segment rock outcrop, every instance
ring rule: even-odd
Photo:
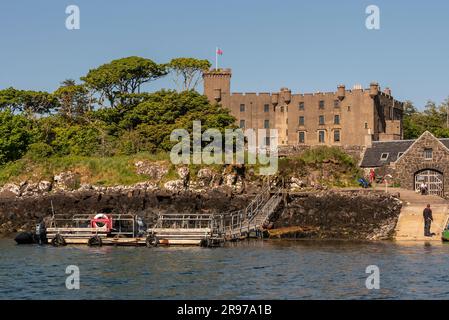
[[[311,192],[291,196],[288,205],[272,219],[273,227],[277,229],[301,227],[294,232],[287,232],[283,235],[277,234],[277,237],[332,239],[383,240],[392,238],[402,205],[400,200],[396,197],[382,192],[362,191],[336,191]]]

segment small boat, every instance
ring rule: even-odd
[[[19,244],[42,244],[47,243],[45,223],[42,219],[36,226],[34,232],[22,232],[18,234],[15,238],[16,243]]]

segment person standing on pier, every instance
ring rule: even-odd
[[[427,206],[424,210],[423,212],[424,222],[424,235],[427,237],[431,237],[432,235],[430,232],[431,223],[433,220],[432,211],[430,207],[430,204],[427,204]]]

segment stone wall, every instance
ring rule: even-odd
[[[443,174],[445,178],[444,181],[444,186],[445,194],[449,195],[449,150],[437,139],[431,134],[431,133],[426,132],[418,139],[396,163],[391,166],[394,171],[394,179],[399,182],[402,188],[413,190],[414,188],[414,177],[417,172],[428,169],[435,170]],[[424,159],[424,149],[432,149],[433,156],[431,160]]]

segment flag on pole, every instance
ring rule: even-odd
[[[223,51],[218,47],[216,47],[215,63],[215,69],[218,70],[218,56],[221,55],[219,56],[223,55]]]

